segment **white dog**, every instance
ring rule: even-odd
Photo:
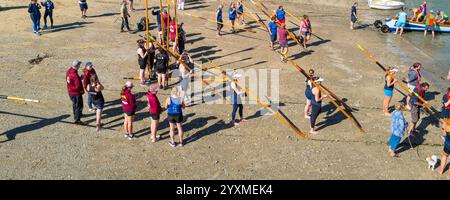
[[[438,157],[435,155],[430,156],[432,157],[427,157],[426,160],[428,163],[428,168],[433,170],[434,172],[437,163],[438,161]]]

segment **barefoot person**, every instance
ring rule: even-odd
[[[236,10],[235,5],[232,1],[230,4],[230,7],[228,9],[229,19],[231,23],[232,27],[231,29],[232,33],[235,33],[235,27],[234,29],[235,24],[235,20],[237,15],[237,11]]]
[[[420,71],[422,67],[421,63],[414,63],[412,67],[409,68],[408,75],[407,86],[411,93],[415,89],[417,85],[421,83],[421,75]],[[411,108],[409,104],[410,100],[410,95],[408,95],[406,99],[407,106],[406,107],[409,111]]]
[[[81,121],[83,106],[83,99],[82,95],[84,94],[84,91],[82,83],[81,78],[78,74],[78,69],[80,68],[81,62],[77,60],[76,60],[72,62],[72,65],[66,73],[66,77],[68,93],[70,98],[72,102],[73,111],[74,115],[74,123],[80,125],[84,125],[85,123]]]
[[[157,96],[158,90],[158,85],[154,84],[151,84],[147,93],[148,106],[151,119],[151,142],[155,142],[160,139],[160,135],[156,135],[159,123],[160,117],[161,112],[162,114],[162,109],[160,103],[160,102]]]
[[[286,62],[287,61],[288,47],[288,41],[287,36],[288,38],[288,32],[285,24],[282,24],[280,29],[278,31],[279,39],[279,43],[281,48],[280,53],[282,54],[281,57],[282,62]]]
[[[432,10],[430,10],[430,13],[426,15],[425,20],[425,24],[424,37],[426,36],[428,31],[431,31],[432,33],[432,37],[435,38],[436,22],[437,17],[434,15],[434,11]]]
[[[322,95],[322,93],[320,89],[318,88],[313,84],[312,83],[311,88],[312,93],[311,104],[312,106],[310,120],[310,133],[313,134],[317,134],[317,130],[315,126],[316,125],[316,121],[318,117],[321,112],[322,104],[322,100],[326,98],[328,96],[326,95]],[[323,79],[321,77],[314,81],[320,86],[323,81]]]
[[[384,92],[385,96],[383,102],[383,112],[386,116],[390,116],[389,111],[389,105],[391,101],[393,94],[394,86],[397,81],[398,80],[394,80],[390,75],[386,73],[385,78]],[[394,74],[399,70],[396,68],[390,68],[389,71],[392,75],[396,75]]]
[[[445,24],[449,19],[449,16],[442,10],[439,11],[438,9],[437,14],[437,23],[441,24]]]
[[[277,39],[277,35],[278,29],[276,22],[276,17],[272,15],[271,20],[268,24],[269,31],[270,37],[270,47],[272,51],[275,50],[274,45]]]
[[[223,7],[222,4],[219,4],[219,5],[216,12],[216,21],[218,22],[217,25],[217,32],[218,30],[217,36],[221,36],[221,31],[223,27],[223,23],[222,10]]]
[[[165,107],[167,108],[168,114],[168,118],[170,129],[170,141],[168,142],[170,146],[174,147],[178,146],[177,145],[174,140],[174,131],[175,127],[176,127],[178,131],[179,141],[179,146],[183,146],[183,127],[182,129],[183,116],[182,109],[185,109],[185,105],[183,100],[179,93],[178,87],[173,87],[171,92],[171,96],[165,100]]]
[[[103,85],[99,82],[97,76],[93,74],[90,78],[90,83],[87,87],[86,89],[90,95],[92,99],[92,102],[96,109],[96,129],[98,132],[102,128],[101,117],[104,106],[105,101],[101,91],[104,89]]]
[[[396,26],[396,30],[394,34],[397,34],[399,29],[400,29],[400,36],[402,36],[407,19],[407,14],[408,13],[404,12],[404,8],[401,8],[401,10],[397,15],[398,20]]]
[[[138,57],[138,62],[140,70],[139,72],[140,84],[141,86],[145,86],[145,81],[146,83],[145,76],[145,71],[147,66],[148,58],[148,54],[147,49],[149,48],[145,46],[145,40],[141,39],[140,38],[137,42],[138,47],[137,51]]]
[[[417,97],[419,96],[423,99],[424,99],[426,92],[429,88],[429,84],[427,83],[423,83],[421,84],[416,86],[410,99],[411,111],[411,122],[408,128],[408,132],[410,136],[414,136],[414,134],[416,131],[416,125],[417,123],[420,119],[420,110],[423,106],[423,102]]]
[[[233,93],[232,100],[233,104],[232,117],[231,123],[235,126],[238,126],[240,122],[241,122],[245,121],[243,117],[243,103],[241,97],[246,92],[241,88],[240,88],[238,84],[238,79],[242,76],[238,73],[234,73],[232,76],[233,80],[231,83],[231,88]],[[236,114],[238,110],[239,111],[240,121],[236,120]]]
[[[45,1],[47,2],[41,2],[41,4],[44,8],[45,6],[44,19],[44,29],[47,29],[47,17],[49,17],[50,21],[51,24],[50,29],[53,29],[53,15],[54,3],[50,0]]]
[[[128,138],[130,140],[134,140],[135,138],[134,134],[133,133],[133,123],[136,110],[137,106],[135,97],[134,96],[131,92],[131,90],[134,86],[132,82],[128,81],[122,89],[121,92],[121,99],[122,107],[124,114],[124,136]]]
[[[355,23],[356,23],[358,19],[357,14],[357,8],[358,4],[356,1],[351,8],[351,15],[350,20],[351,18],[350,23],[350,29],[353,30],[355,29]]]
[[[178,6],[178,10],[184,10],[185,2],[185,0],[177,0]]]
[[[135,10],[133,4],[133,0],[125,0],[129,2],[126,2],[130,5],[129,10],[130,12]]]
[[[85,67],[85,68],[83,71],[83,88],[85,88],[87,93],[88,101],[87,105],[88,103],[89,112],[95,112],[94,108],[93,107],[92,97],[90,93],[88,91],[88,87],[91,83],[90,81],[92,76],[96,75],[98,80],[98,77],[94,68],[92,62],[86,62]]]
[[[310,119],[310,114],[309,114],[311,107],[311,100],[313,96],[311,89],[311,86],[312,84],[310,80],[311,79],[305,78],[305,83],[306,87],[305,91],[306,103],[304,110],[304,116],[306,119]],[[312,69],[310,69],[308,75],[312,80],[314,77],[314,70]]]
[[[391,135],[388,144],[389,149],[388,151],[388,155],[392,157],[400,157],[395,152],[403,136],[403,134],[407,126],[407,122],[404,116],[402,111],[404,111],[404,106],[402,103],[398,103],[395,105],[395,109],[392,114],[391,133]]]
[[[304,48],[307,48],[307,42],[310,40],[311,36],[311,23],[308,16],[304,14],[303,19],[300,24],[299,35],[302,39],[302,43]]]
[[[81,13],[81,18],[87,18],[86,14],[88,7],[87,0],[79,0],[79,5]]]
[[[442,100],[442,106],[443,104],[441,111],[441,118],[445,121],[450,119],[450,86],[447,90],[447,92],[443,95]],[[443,132],[443,136],[444,138],[446,133],[444,130]]]
[[[442,175],[447,165],[447,160],[450,153],[450,128],[449,121],[448,118],[444,124],[444,130],[446,133],[443,150],[441,159],[440,166],[439,174]],[[448,170],[447,179],[450,179],[450,170]]]
[[[124,27],[126,27],[129,33],[131,31],[129,25],[128,18],[131,17],[128,10],[127,5],[128,4],[126,0],[123,0],[122,3],[120,11],[121,15],[122,22],[121,27],[121,31],[119,32],[124,32]]]
[[[31,2],[28,7],[28,13],[30,13],[30,17],[32,21],[33,28],[33,32],[37,35],[41,35],[40,30],[40,20],[41,14],[39,10],[41,8],[39,4],[38,5],[37,0],[31,0]]]

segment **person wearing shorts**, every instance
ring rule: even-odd
[[[389,109],[389,105],[392,99],[394,87],[396,82],[389,74],[387,74],[385,75],[385,79],[384,92],[385,96],[383,100],[383,112],[386,116],[390,116]],[[398,71],[398,68],[392,68],[392,67],[389,69],[389,73],[393,75]]]
[[[235,33],[235,27],[234,29],[235,24],[235,20],[237,16],[237,12],[236,10],[235,3],[233,2],[231,2],[230,5],[229,9],[228,7],[229,19],[231,23],[232,27],[231,29],[232,33]]]
[[[311,105],[311,100],[313,96],[311,89],[312,84],[310,80],[314,78],[314,70],[312,69],[310,69],[308,75],[310,79],[306,78],[305,81],[306,88],[305,90],[306,104],[304,110],[304,115],[305,119],[310,119],[310,112],[312,104]]]
[[[272,18],[271,16],[271,20],[268,24],[268,26],[270,34],[270,47],[272,50],[273,52],[274,48],[274,43],[275,43],[277,39],[277,35],[278,29],[276,22],[276,18],[274,15]]]
[[[424,37],[426,36],[428,31],[430,31],[432,32],[432,36],[433,38],[435,37],[436,23],[437,19],[435,15],[433,10],[430,10],[430,13],[425,16],[425,25]]]
[[[399,29],[400,29],[400,36],[402,36],[407,19],[407,14],[408,13],[404,12],[404,8],[403,8],[400,10],[402,11],[397,14],[397,16],[398,20],[396,26],[396,30],[394,34],[397,34]]]
[[[415,131],[417,122],[420,120],[420,110],[425,102],[422,102],[418,96],[420,96],[423,100],[425,97],[426,92],[429,88],[429,84],[427,83],[422,83],[415,88],[413,94],[412,94],[410,99],[411,111],[411,122],[408,128],[408,134],[414,136]]]
[[[135,137],[132,130],[133,126],[134,116],[137,108],[136,99],[132,93],[131,94],[131,90],[134,86],[132,82],[128,81],[122,89],[121,92],[121,99],[122,107],[124,114],[124,136],[128,138],[129,140],[133,140],[136,138]]]
[[[179,141],[179,146],[183,146],[183,127],[182,129],[183,115],[182,110],[183,108],[184,110],[185,106],[183,99],[179,94],[180,94],[178,87],[173,87],[171,92],[171,96],[165,100],[165,107],[167,108],[169,125],[170,125],[170,133],[169,131],[170,138],[169,145],[173,147],[176,147],[177,145],[174,140],[174,131],[175,127],[176,127],[178,131]]]
[[[220,4],[217,9],[216,15],[216,19],[218,23],[217,24],[217,32],[218,30],[217,36],[221,36],[221,29],[223,28],[223,24],[222,9],[223,8],[222,4]]]
[[[155,55],[155,64],[156,72],[158,77],[158,81],[159,89],[167,89],[168,85],[167,71],[169,66],[169,58],[166,52],[166,51],[161,48],[158,49],[159,53]]]
[[[300,24],[300,30],[299,28],[300,35],[302,42],[303,46],[305,49],[307,48],[306,43],[310,40],[312,28],[311,27],[311,23],[308,16],[304,14],[303,19]]]
[[[101,117],[104,106],[105,101],[103,95],[102,96],[102,91],[104,88],[102,84],[99,81],[96,74],[95,74],[90,77],[90,82],[86,89],[87,91],[91,96],[93,105],[95,106],[96,110],[96,130],[98,131],[102,128]]]
[[[86,14],[88,7],[87,0],[79,0],[79,5],[81,13],[81,18],[85,18],[87,17]]]
[[[159,125],[160,115],[162,113],[162,109],[160,103],[160,102],[157,96],[158,90],[158,85],[156,84],[152,84],[149,88],[148,92],[147,92],[148,106],[151,119],[151,142],[156,142],[156,140],[160,139],[160,135],[156,136],[158,125]]]
[[[139,39],[137,42],[138,47],[137,51],[139,68],[140,68],[139,74],[140,82],[141,86],[145,86],[145,81],[146,83],[145,76],[145,71],[147,67],[148,61],[148,47],[146,47],[144,39]]]
[[[288,33],[285,24],[282,24],[280,29],[278,31],[279,38],[279,42],[281,49],[281,59],[284,63],[285,62],[287,61],[288,45],[287,37]]]
[[[414,63],[412,67],[409,68],[408,75],[407,86],[411,94],[411,92],[413,92],[417,85],[420,84],[421,80],[421,75],[420,71],[422,67],[421,63]],[[412,95],[408,95],[406,99],[407,106],[406,106],[409,111],[411,108],[409,104],[411,96]]]
[[[353,30],[355,29],[355,24],[357,21],[358,20],[357,15],[357,8],[358,4],[356,1],[351,8],[351,18],[350,16],[351,20],[350,25],[351,25],[350,29]]]

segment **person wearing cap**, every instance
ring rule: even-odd
[[[66,77],[68,93],[70,98],[72,102],[72,106],[73,110],[75,124],[82,125],[86,124],[85,123],[81,121],[83,106],[83,100],[82,96],[84,93],[84,91],[82,83],[81,78],[78,74],[78,69],[80,68],[81,62],[77,60],[76,60],[72,62],[72,66],[70,67],[66,73]]]
[[[232,114],[232,118],[231,122],[234,126],[238,126],[240,122],[246,121],[245,120],[243,117],[243,103],[241,97],[246,92],[239,86],[238,81],[238,80],[241,76],[242,75],[238,73],[234,73],[232,76],[233,80],[231,83],[231,88],[233,93],[232,97],[233,107]],[[236,114],[238,110],[239,111],[240,121],[236,120]]]
[[[127,0],[123,0],[122,3],[120,11],[121,15],[122,22],[121,25],[121,31],[119,32],[124,32],[124,27],[126,27],[129,33],[131,30],[129,26],[128,18],[131,17],[128,10],[127,5],[128,4]]]
[[[410,92],[413,92],[417,85],[419,85],[421,81],[421,75],[420,71],[422,67],[421,63],[415,63],[409,68],[408,75],[407,86]],[[406,104],[407,102],[406,108],[409,110],[411,110],[411,108],[409,104],[411,96],[412,95],[408,95],[406,99]]]
[[[137,42],[138,48],[136,52],[137,52],[138,56],[138,62],[140,70],[139,72],[140,84],[142,86],[144,86],[146,81],[145,78],[145,71],[147,67],[148,61],[148,51],[147,53],[148,48],[145,44],[145,40],[141,39],[140,38]]]
[[[235,28],[234,28],[236,16],[237,16],[237,12],[235,7],[235,3],[233,2],[231,2],[229,7],[228,9],[229,19],[231,23],[232,27],[231,28],[232,33],[235,33]]]
[[[416,131],[416,125],[417,123],[420,119],[420,110],[423,106],[424,102],[420,100],[419,96],[423,99],[425,98],[426,92],[429,88],[429,84],[425,82],[415,87],[410,98],[410,102],[409,103],[411,107],[411,122],[408,128],[408,132],[410,136],[414,136],[414,134]]]
[[[183,97],[186,103],[190,101],[189,95],[187,95],[187,91],[189,87],[190,78],[191,72],[192,74],[191,68],[192,70],[194,62],[193,60],[186,50],[185,50],[179,58],[177,62],[179,66],[180,76],[181,81],[180,82],[180,96]]]
[[[217,29],[218,33],[217,31],[217,36],[221,36],[221,31],[224,25],[223,26],[223,21],[222,10],[223,6],[224,5],[220,4],[219,5],[216,12]]]
[[[432,37],[435,38],[436,23],[437,17],[434,13],[434,11],[432,10],[430,10],[430,13],[425,16],[425,24],[424,37],[426,37],[428,31],[431,31],[432,33]]]
[[[391,133],[390,140],[389,138],[388,145],[389,149],[388,150],[388,155],[391,157],[400,157],[396,153],[397,148],[403,136],[405,130],[408,124],[404,116],[402,111],[404,111],[404,106],[402,103],[398,103],[395,105],[395,109],[392,114]]]
[[[160,135],[156,136],[158,125],[159,125],[160,115],[162,112],[162,110],[160,102],[157,96],[158,90],[158,85],[156,84],[151,84],[147,93],[148,107],[151,119],[151,142],[156,142],[156,140],[160,139]]]
[[[41,14],[39,9],[42,7],[37,3],[37,0],[31,0],[31,1],[28,7],[28,12],[32,21],[33,28],[33,32],[37,35],[41,35],[40,30],[40,22]]]
[[[305,91],[306,103],[304,110],[304,116],[306,119],[310,119],[310,114],[309,114],[311,107],[311,100],[313,96],[311,89],[311,86],[312,84],[310,79],[313,79],[314,77],[314,70],[312,69],[310,69],[308,74],[309,78],[305,78],[305,83],[306,87]]]
[[[177,144],[174,140],[174,132],[175,126],[177,129],[179,138],[179,142],[178,144],[179,146],[183,146],[183,130],[182,126],[183,118],[183,114],[182,109],[183,109],[187,108],[183,100],[182,96],[178,95],[180,94],[178,87],[173,87],[171,93],[170,97],[167,98],[165,102],[165,106],[167,109],[169,125],[170,132],[169,130],[170,139],[168,143],[171,146],[176,148]]]
[[[286,28],[286,26],[283,22],[283,24],[281,24],[281,28],[278,30],[279,40],[279,44],[281,48],[280,54],[281,52],[282,56],[281,54],[281,60],[284,62],[286,62],[288,51],[288,41],[287,36],[288,38],[288,32]]]
[[[87,92],[88,90],[87,88],[90,84],[91,76],[96,75],[97,75],[95,70],[93,67],[93,66],[92,62],[86,62],[85,67],[83,71],[83,88],[85,88]],[[88,103],[89,112],[94,112],[94,110],[92,104],[92,98],[90,93],[88,91],[87,95],[88,99],[87,105]],[[97,78],[98,80],[98,75]]]
[[[323,81],[325,79],[321,78],[316,78],[316,80],[314,80],[316,84],[313,84],[311,86],[312,97],[311,100],[311,107],[310,126],[310,133],[313,134],[317,134],[317,131],[315,125],[316,125],[316,121],[318,117],[321,112],[322,104],[322,100],[326,98],[328,96],[326,95],[322,95],[322,94],[321,90],[315,85],[320,85]]]
[[[94,74],[90,76],[90,84],[87,85],[86,89],[90,97],[92,102],[96,109],[96,130],[98,131],[101,129],[102,125],[101,121],[101,117],[104,106],[105,101],[101,91],[105,88],[103,86],[99,81],[96,74]]]
[[[167,73],[169,66],[169,57],[166,51],[162,48],[158,48],[158,52],[159,51],[155,56],[155,66],[156,72],[158,76],[158,84],[160,89],[167,89],[168,85],[168,80]]]
[[[134,86],[132,82],[128,81],[127,81],[125,85],[123,87],[121,91],[121,101],[122,107],[124,114],[124,136],[128,138],[130,140],[134,140],[135,138],[134,134],[133,133],[133,123],[136,110],[137,106],[135,97],[134,96],[131,92],[131,91]]]
[[[395,75],[395,74],[398,70],[398,68],[391,68],[393,67],[389,68],[388,72],[386,72],[385,79],[384,92],[385,96],[383,102],[383,112],[386,116],[390,116],[388,109],[389,109],[389,105],[391,101],[393,94],[394,86],[397,81],[398,80],[394,80],[389,74]]]

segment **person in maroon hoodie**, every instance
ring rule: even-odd
[[[92,63],[93,62],[87,62],[83,71],[83,88],[87,89],[87,86],[91,84],[90,82],[91,78],[93,75],[97,75]],[[92,98],[91,94],[86,90],[88,99],[88,104],[89,112],[94,112]],[[97,76],[97,80],[98,80],[98,76]]]
[[[81,78],[78,74],[78,69],[80,68],[81,62],[77,60],[76,60],[72,62],[72,65],[66,73],[66,77],[68,93],[71,100],[73,104],[73,109],[75,124],[84,125],[85,123],[81,121],[83,105],[83,100],[82,96],[84,93],[83,85],[82,84]]]
[[[160,114],[162,113],[162,109],[158,97],[156,96],[158,92],[158,85],[156,84],[151,84],[147,93],[148,105],[149,111],[151,118],[151,142],[155,142],[160,139],[160,135],[156,136],[158,126],[160,118]]]
[[[132,125],[134,118],[137,106],[135,98],[131,92],[131,90],[134,86],[132,82],[128,81],[122,89],[121,94],[121,98],[122,106],[124,113],[124,136],[129,138],[127,139],[132,140],[136,139],[132,131],[133,126]]]

